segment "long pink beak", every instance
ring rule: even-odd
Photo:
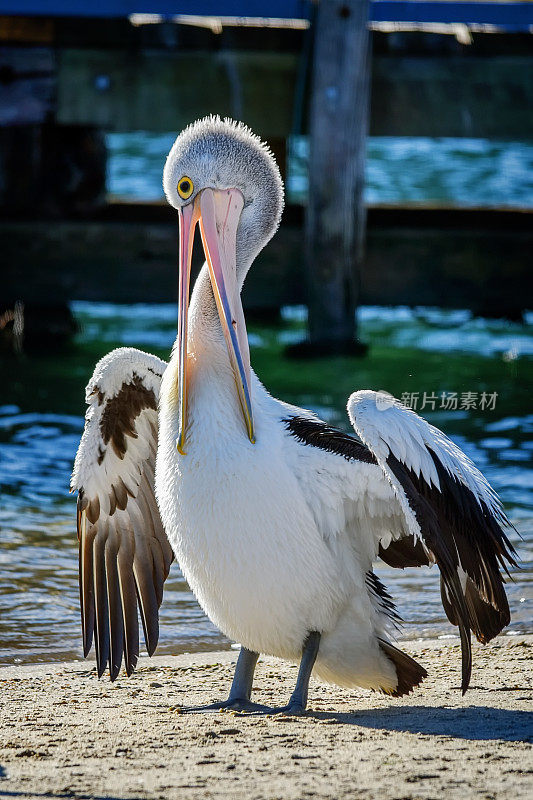
[[[179,209],[180,234],[179,261],[178,346],[178,385],[179,431],[177,446],[179,452],[185,456],[187,417],[187,328],[191,262],[195,227],[199,220],[203,245],[219,316],[234,374],[237,391],[248,436],[251,442],[255,442],[253,417],[250,392],[250,368],[249,351],[243,311],[236,276],[236,237],[239,220],[244,204],[244,198],[238,189],[215,190],[207,188],[200,192],[192,203]]]

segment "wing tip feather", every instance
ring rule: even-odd
[[[397,684],[395,688],[391,690],[382,690],[393,697],[401,697],[412,692],[428,675],[427,670],[414,659],[384,639],[378,638],[379,647],[385,655],[393,664],[395,668],[397,677]]]

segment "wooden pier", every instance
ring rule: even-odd
[[[533,213],[510,210],[384,207],[368,208],[366,254],[361,266],[360,303],[378,305],[428,305],[452,308],[469,308],[479,315],[519,319],[522,310],[531,306],[531,271],[529,254],[533,251]],[[177,301],[177,224],[174,211],[165,204],[112,204],[103,207],[92,219],[65,220],[15,219],[0,221],[0,238],[2,242],[2,290],[10,305],[21,297],[33,305],[77,299],[122,303]],[[306,303],[304,259],[304,209],[300,206],[287,206],[279,232],[259,258],[244,287],[244,303],[247,311],[262,316],[275,316],[281,305]]]
[[[306,223],[301,209],[289,208],[278,239],[267,250],[245,293],[249,306],[270,311],[283,303],[309,301],[312,340],[316,345],[331,337],[340,349],[355,337],[353,312],[356,302],[458,305],[483,313],[517,316],[527,302],[523,289],[529,273],[531,214],[510,211],[370,208],[365,252],[365,212],[361,198],[365,129],[378,136],[461,136],[521,140],[533,138],[533,54],[532,47],[533,3],[467,2],[404,2],[400,0],[320,0],[319,29],[313,23],[315,4],[302,0],[182,2],[163,0],[149,3],[150,19],[142,16],[143,4],[116,0],[95,4],[58,0],[0,0],[0,235],[3,243],[0,315],[17,302],[45,307],[73,299],[164,300],[175,296],[175,223],[162,208],[126,204],[109,206],[105,195],[105,130],[176,131],[208,112],[241,118],[270,142],[284,171],[287,138],[294,133],[311,133],[310,201]],[[342,101],[327,112],[325,99],[337,90]],[[159,288],[145,286],[147,270],[160,276]],[[341,222],[337,231],[323,224],[329,213]],[[329,255],[327,281],[320,265],[325,247]],[[128,264],[127,286],[120,277]],[[326,186],[337,187],[329,200]],[[341,58],[353,48],[353,59]]]

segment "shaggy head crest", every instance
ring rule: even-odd
[[[163,186],[167,200],[173,207],[178,208],[193,201],[198,193],[206,188],[220,189],[235,188],[240,190],[245,200],[243,220],[250,234],[264,245],[275,232],[279,224],[284,204],[284,192],[280,172],[270,148],[244,124],[227,118],[211,115],[192,123],[179,134],[167,158],[163,175]],[[185,196],[180,191],[180,181],[187,180],[187,190],[193,189]]]

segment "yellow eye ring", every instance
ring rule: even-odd
[[[192,181],[188,176],[183,176],[179,181],[177,186],[177,190],[180,197],[185,200],[189,198],[193,194],[194,186]]]

